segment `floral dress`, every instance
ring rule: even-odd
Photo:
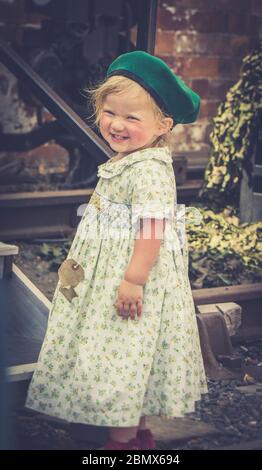
[[[70,302],[62,293],[59,281],[54,294],[45,337],[27,396],[26,407],[73,422],[105,426],[137,426],[141,416],[157,415],[165,419],[180,417],[194,410],[195,403],[207,389],[193,299],[188,276],[188,264],[186,244],[180,240],[176,206],[176,188],[171,155],[167,147],[138,150],[117,161],[115,157],[98,167],[99,181],[88,204],[85,209],[67,257],[80,264],[84,271],[84,277],[74,289],[75,295]],[[166,218],[165,233],[161,242],[159,255],[151,270],[143,291],[143,314],[138,320],[124,319],[118,315],[114,305],[118,289],[132,255],[140,218]]]

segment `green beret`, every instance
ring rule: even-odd
[[[182,79],[175,75],[164,61],[144,51],[135,51],[123,54],[116,58],[108,68],[106,78],[116,75],[122,75],[135,81],[148,91],[163,111],[173,118],[174,122],[184,124],[194,122],[197,118],[200,106],[200,96],[187,86]]]

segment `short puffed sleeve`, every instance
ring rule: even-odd
[[[160,160],[151,159],[148,161],[145,160],[137,163],[132,167],[131,186],[132,221],[132,227],[138,229],[139,218],[173,219],[175,210],[176,200],[176,196],[175,179],[172,166],[165,162]]]

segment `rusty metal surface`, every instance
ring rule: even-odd
[[[203,356],[205,370],[206,374],[209,379],[232,379],[236,377],[236,373],[235,372],[224,367],[217,361],[217,356],[220,355],[231,356],[233,352],[232,344],[230,338],[223,315],[219,313],[213,313],[215,314],[205,315],[197,314],[197,320],[200,339],[201,348]]]
[[[210,288],[193,290],[193,297],[196,306],[201,305],[228,302],[235,302],[241,306],[242,314],[241,325],[236,334],[230,338],[229,334],[223,314],[218,312],[212,312],[206,315],[197,314],[197,318],[201,345],[206,373],[210,379],[225,379],[234,378],[238,376],[241,370],[230,370],[222,366],[218,359],[219,356],[228,358],[228,362],[234,363],[232,355],[232,346],[246,339],[253,339],[261,337],[262,333],[262,317],[261,313],[262,293],[262,283],[256,283],[214,288]]]
[[[252,339],[256,339],[262,337],[262,313],[261,309],[262,301],[262,283],[256,283],[252,284],[245,284],[214,288],[198,289],[193,290],[193,296],[195,304],[196,305],[212,304],[226,302],[235,302],[242,307],[242,318],[241,325],[236,334],[231,339],[233,344],[239,343],[247,338]]]
[[[80,220],[77,216],[77,208],[82,204],[87,204],[94,189],[88,189],[84,190],[60,191],[55,191],[32,193],[19,193],[7,195],[0,194],[0,240],[24,239],[28,239],[36,237],[55,236],[63,237],[71,234]]]
[[[227,302],[236,302],[248,300],[253,299],[261,298],[262,294],[262,283],[255,283],[253,284],[246,284],[236,285],[221,287],[210,288],[196,289],[194,291],[194,300],[196,304],[200,305],[212,303]]]

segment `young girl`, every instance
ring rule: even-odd
[[[176,188],[168,139],[174,124],[193,122],[197,116],[200,102],[199,97],[180,80],[163,61],[145,52],[136,51],[119,56],[110,66],[104,83],[91,93],[94,100],[97,124],[103,137],[117,154],[109,161],[99,166],[98,175],[100,179],[80,222],[67,258],[59,269],[59,281],[54,295],[45,338],[27,396],[26,407],[76,423],[84,423],[109,427],[109,437],[103,449],[155,449],[154,437],[146,425],[146,416],[157,415],[169,420],[194,410],[194,404],[207,390],[193,300],[189,282],[186,254],[178,235],[176,196]]]

